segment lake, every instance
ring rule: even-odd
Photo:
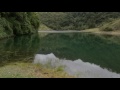
[[[15,37],[7,39],[0,40],[0,66],[2,66],[6,65],[10,62],[14,62],[19,61],[27,62],[27,60],[31,62],[32,62],[31,59],[33,59],[36,54],[47,54],[52,53],[57,57],[61,59],[71,60],[73,61],[79,59],[83,60],[81,61],[92,63],[99,66],[103,68],[107,68],[108,70],[113,72],[120,73],[120,36],[105,35],[101,35],[97,34],[96,35],[88,33],[38,33],[38,34],[26,36],[25,35],[23,36]]]

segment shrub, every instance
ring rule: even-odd
[[[113,29],[109,27],[105,27],[102,31],[113,31]]]
[[[37,32],[37,31],[39,27],[40,22],[39,19],[39,15],[37,13],[33,12],[0,12],[0,37],[4,37],[3,36],[5,37],[15,35],[28,34]]]

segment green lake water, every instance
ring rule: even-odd
[[[64,59],[75,60],[80,59],[84,61],[85,62],[93,63],[102,67],[102,68],[106,68],[114,72],[120,73],[120,36],[102,35],[95,35],[87,33],[49,33],[51,34],[45,33],[40,33],[36,35],[23,36],[0,40],[0,66],[3,66],[8,64],[11,62],[21,61],[26,62],[34,59],[35,54],[39,53],[40,54],[45,54],[54,53],[55,56],[61,59],[66,58]]]

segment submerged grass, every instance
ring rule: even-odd
[[[2,67],[0,67],[0,78],[72,78],[74,77],[70,76],[61,69],[61,67],[53,69],[49,69],[39,64],[28,63],[18,62],[13,62],[15,63],[10,63]]]

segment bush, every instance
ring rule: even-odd
[[[105,28],[101,30],[103,31],[113,31],[113,29],[109,27],[105,27]]]
[[[37,32],[37,31],[39,27],[40,22],[39,19],[39,15],[37,13],[33,12],[0,12],[0,37],[5,37],[15,35],[28,34]]]

